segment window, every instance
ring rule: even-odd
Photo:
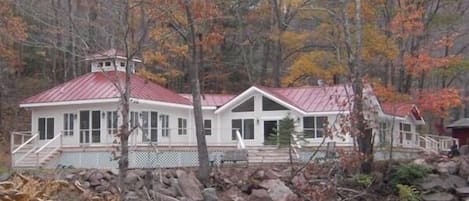
[[[54,118],[40,118],[38,119],[38,123],[39,139],[41,140],[52,139],[54,136]]]
[[[150,140],[153,142],[157,141],[157,137],[158,131],[157,133],[158,121],[158,113],[156,112],[150,112]]]
[[[103,62],[98,62],[98,67],[103,67]]]
[[[118,130],[118,116],[117,111],[108,111],[106,116],[107,118],[107,130],[108,134],[113,134],[113,135],[117,134]]]
[[[212,121],[208,119],[207,119],[205,120],[204,121],[204,129],[205,135],[212,135]]]
[[[327,123],[327,117],[325,116],[319,116],[315,117],[304,117],[303,120],[303,125],[304,137],[307,138],[322,138],[324,135],[324,129]]]
[[[384,146],[386,143],[386,136],[390,135],[390,123],[387,121],[381,121],[379,124],[379,144],[380,146]]]
[[[91,139],[92,143],[98,143],[100,142],[100,138],[101,118],[101,112],[99,111],[92,111],[92,121],[91,130],[92,134]]]
[[[156,142],[157,140],[157,133],[158,119],[157,120],[158,114],[159,113],[151,111],[153,112],[142,111],[144,112],[141,112],[142,122],[141,128],[143,135],[142,140],[145,142],[151,141],[152,142]]]
[[[80,111],[80,134],[79,139],[80,137],[80,143],[89,143],[89,135],[90,131],[89,130],[90,126],[89,123],[90,125],[89,119],[90,121],[90,111]]]
[[[246,101],[242,103],[232,110],[232,112],[253,112],[254,110],[254,97],[252,97]]]
[[[271,111],[284,110],[288,110],[288,109],[281,105],[265,97],[262,97],[262,110],[265,111]]]
[[[178,118],[178,134],[181,135],[187,135],[187,119],[182,118]]]
[[[412,141],[412,135],[413,135],[411,131],[411,125],[406,123],[400,123],[400,130],[401,136],[404,135],[405,135],[405,139],[410,141],[411,139]]]
[[[111,62],[110,61],[106,61],[105,64],[106,67],[110,67],[111,66]]]
[[[123,67],[125,67],[125,62],[120,62],[120,66]]]
[[[160,115],[161,122],[162,126],[161,131],[162,129],[162,136],[164,137],[168,137],[169,135],[169,115]]]
[[[232,140],[236,140],[237,139],[236,135],[236,131],[239,131],[243,139],[254,139],[254,119],[233,119],[232,122]]]
[[[74,115],[76,114],[70,113],[65,113],[64,116],[64,123],[63,132],[64,136],[73,136],[74,128]]]

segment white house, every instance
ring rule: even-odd
[[[120,97],[117,87],[122,86],[125,74],[126,58],[114,50],[90,56],[91,72],[30,97],[20,103],[20,107],[31,110],[31,132],[12,132],[12,149],[13,167],[54,167],[59,165],[89,168],[96,167],[117,167],[117,161],[112,159],[115,154],[118,140],[115,135],[123,122],[120,116]],[[301,147],[318,146],[325,134],[325,127],[336,128],[340,123],[337,118],[342,118],[350,113],[350,104],[346,104],[353,94],[351,88],[345,84],[335,86],[310,86],[294,88],[272,88],[254,85],[238,95],[210,94],[203,94],[203,111],[205,132],[210,154],[219,156],[225,150],[236,149],[240,143],[244,143],[248,151],[270,150],[275,153],[275,146],[266,145],[266,138],[278,125],[279,120],[287,116],[295,120],[295,130],[304,134],[308,142]],[[191,95],[176,93],[159,85],[132,74],[131,85],[130,126],[136,128],[130,138],[131,156],[130,154],[130,167],[180,166],[197,164],[196,140]],[[365,94],[369,97],[376,110],[366,117],[379,125],[370,127],[375,134],[376,146],[389,144],[391,136],[395,136],[393,146],[410,148],[423,147],[428,148],[432,142],[416,132],[416,125],[424,123],[418,109],[412,105],[395,110],[395,107],[381,106],[373,95],[372,90],[367,90]],[[346,134],[326,141],[334,141],[338,146],[350,147],[354,145],[353,138]],[[129,63],[133,73],[140,60],[134,59]],[[339,134],[337,129],[331,129],[334,135]]]

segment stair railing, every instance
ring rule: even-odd
[[[235,134],[236,132],[237,144],[237,148],[239,149],[243,149],[247,148],[245,146],[245,144],[240,132],[239,133],[239,129],[236,129]]]
[[[34,152],[36,155],[36,166],[39,167],[40,163],[41,162],[43,161],[52,154],[61,148],[63,144],[62,136],[63,132],[59,132],[59,134],[55,136],[55,137],[50,140],[45,144]],[[57,140],[59,140],[59,144],[51,151],[50,151],[42,158],[39,157],[40,154],[43,150]]]
[[[34,151],[37,146],[37,138],[39,135],[39,133],[37,133],[33,135],[27,140],[24,143],[24,138],[25,134],[24,133],[12,132],[11,135],[11,145],[13,148],[14,144],[14,139],[15,135],[21,135],[22,143],[22,144],[12,151],[11,150],[11,155],[13,162],[13,166],[17,166],[15,165],[23,160],[30,154]],[[34,139],[34,146],[27,152],[17,159],[16,160],[15,154],[20,150],[33,141]]]

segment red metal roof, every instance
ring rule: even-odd
[[[92,72],[94,73],[89,73],[67,82],[50,89],[28,98],[21,102],[22,104],[60,102],[65,101],[90,100],[99,99],[119,98],[120,96],[118,91],[111,80],[118,81],[123,84],[126,73],[120,72]],[[190,101],[174,92],[159,85],[148,81],[135,75],[131,75],[131,97],[133,98],[172,103],[190,105]]]
[[[260,86],[255,86],[258,88],[280,99],[285,102],[302,110],[306,112],[319,112],[336,111],[349,110],[348,97],[352,100],[353,93],[351,87],[348,85],[337,85],[333,86],[307,86],[301,87],[279,88],[272,88]]]
[[[205,94],[203,95],[202,96],[202,106],[213,106],[218,107],[223,105],[232,99],[236,95],[226,94]],[[182,96],[188,99],[192,102],[192,94],[179,94]]]

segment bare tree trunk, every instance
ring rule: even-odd
[[[197,52],[196,32],[194,24],[194,21],[191,9],[191,0],[185,0],[185,5],[186,15],[187,21],[189,25],[189,32],[190,36],[188,41],[191,52],[191,62],[192,66],[189,67],[191,76],[191,81],[193,102],[194,114],[195,121],[198,150],[199,168],[198,175],[200,180],[204,183],[208,182],[209,173],[210,173],[208,157],[208,153],[205,135],[203,127],[203,117],[201,103],[201,94],[199,76],[199,61],[197,61],[197,54],[202,54]],[[199,43],[201,43],[201,39],[199,36]]]
[[[270,56],[270,41],[266,39],[263,46],[264,46],[263,51],[262,66],[260,78],[260,83],[261,85],[265,85],[265,82],[267,75],[266,76],[267,71],[268,63]]]

